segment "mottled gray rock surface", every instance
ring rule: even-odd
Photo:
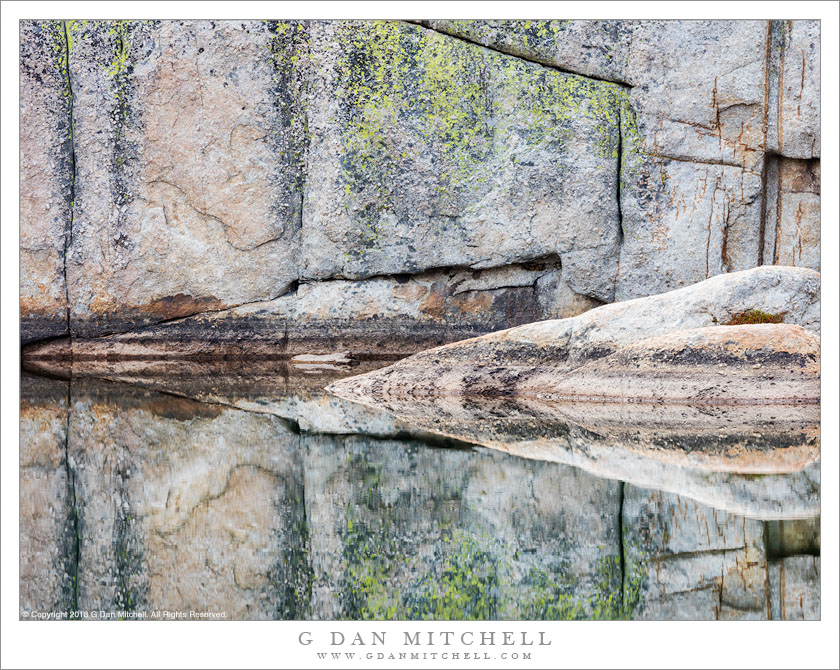
[[[417,271],[443,266],[492,267],[557,255],[561,260],[564,276],[574,291],[604,300],[612,299],[619,244],[619,214],[616,200],[619,133],[619,90],[611,85],[554,71],[407,24],[391,22],[318,23],[312,34],[312,52],[316,59],[309,128],[312,134],[307,170],[320,177],[307,185],[302,236],[303,278],[354,277]]]
[[[775,620],[820,620],[821,616],[820,581],[821,561],[819,556],[805,555],[793,555],[769,563],[768,576],[771,595],[771,618]]]
[[[76,198],[73,207],[73,241],[67,268],[73,332],[84,337],[104,331],[123,331],[153,322],[281,295],[296,278],[297,234],[300,227],[300,192],[303,146],[301,113],[293,104],[281,105],[277,96],[294,100],[296,83],[275,65],[274,35],[264,22],[87,21],[75,27],[70,57],[73,108]]]
[[[820,325],[819,273],[803,268],[762,267],[751,270],[717,276],[693,286],[645,298],[605,305],[573,318],[538,322],[421,352],[383,369],[338,382],[329,389],[358,396],[383,397],[406,395],[453,395],[512,394],[537,395],[550,392],[571,371],[647,338],[726,323],[739,312],[755,309],[771,314],[783,314],[784,323],[803,326],[812,335],[801,334],[810,342],[808,355],[813,356]],[[713,374],[706,368],[700,374]]]
[[[807,159],[820,157],[820,79],[821,67],[820,44],[820,22],[816,20],[771,21],[770,32],[770,47],[768,51],[770,88],[769,93],[766,149],[791,158]]]
[[[635,22],[610,20],[420,20],[420,24],[450,35],[566,71],[578,73],[593,78],[622,83],[627,83],[626,64],[628,48],[632,40]]]
[[[712,276],[771,263],[819,268],[819,23],[814,21],[389,21],[30,21],[21,23],[22,341],[27,342],[68,333],[83,337],[130,331],[194,314],[218,316],[152,337],[188,343],[219,332],[288,331],[288,309],[268,310],[259,324],[236,308],[277,299],[312,281],[327,284],[315,312],[339,299],[350,313],[365,312],[367,290],[348,294],[346,281],[393,283],[493,270],[496,279],[476,282],[475,292],[530,286],[530,294],[484,295],[480,319],[457,308],[427,320],[423,292],[405,299],[416,313],[388,322],[387,290],[373,313],[383,334],[419,333],[414,349],[528,321],[569,315],[602,302],[645,296],[692,284]],[[342,317],[329,313],[314,330],[304,323],[299,338],[330,337],[350,327]],[[531,263],[551,268],[554,274],[523,280],[521,269]],[[313,321],[308,311],[293,323]]]
[[[769,161],[767,171],[766,215],[765,219],[763,257],[769,263],[805,267],[820,271],[820,211],[821,173],[819,161],[811,160],[805,161],[786,158],[779,158]]]
[[[767,579],[768,568],[761,522],[736,517],[670,494],[628,487],[625,491],[623,511],[627,573],[639,591],[636,615],[639,619],[660,620],[769,619],[770,594]]]
[[[71,124],[72,97],[65,45],[66,27],[63,21],[21,22],[20,46],[20,284],[21,342],[26,342],[68,333],[67,300],[65,278],[65,248],[70,242],[71,209],[73,197],[73,130]]]

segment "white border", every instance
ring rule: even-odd
[[[379,663],[375,667],[664,667],[838,667],[838,420],[838,251],[840,244],[838,233],[838,61],[838,5],[834,2],[485,2],[72,2],[4,2],[2,6],[2,236],[2,345],[2,581],[0,622],[2,626],[1,667],[341,667],[340,663],[318,662],[310,650],[295,643],[299,632],[357,631],[386,630],[395,637],[405,630],[545,630],[553,643],[529,663],[442,661],[409,664]],[[251,623],[115,624],[23,623],[18,620],[18,271],[18,139],[17,116],[18,19],[27,18],[57,18],[69,13],[78,18],[438,18],[685,18],[818,18],[822,20],[822,174],[823,360],[822,621],[814,623],[642,623],[608,622],[499,624],[429,623]],[[366,661],[354,661],[351,667],[366,667]]]

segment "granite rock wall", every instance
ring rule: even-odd
[[[368,318],[363,332],[410,333],[408,350],[532,321],[576,314],[603,303],[655,294],[724,273],[771,263],[819,269],[820,128],[819,111],[820,35],[816,21],[65,21],[26,21],[21,24],[21,342],[68,335],[83,339],[150,328],[145,338],[184,345],[222,328],[245,340],[257,330],[267,343],[299,341],[302,349],[340,347],[335,338],[359,339],[348,324]]]

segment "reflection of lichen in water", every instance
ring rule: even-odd
[[[417,500],[408,494],[405,498],[388,495],[388,485],[381,464],[371,462],[363,455],[355,454],[348,459],[347,468],[356,484],[354,499],[348,504],[341,533],[344,568],[340,587],[343,618],[351,619],[470,620],[519,619],[549,620],[630,619],[639,598],[643,572],[638,564],[624,575],[620,553],[607,554],[603,546],[587,561],[572,560],[573,550],[566,540],[550,540],[528,548],[499,534],[498,529],[472,517],[460,496],[464,485],[451,478],[434,477],[426,483],[422,531],[416,524]],[[590,566],[585,580],[580,574]]]
[[[623,597],[621,618],[629,620],[633,618],[637,607],[640,601],[646,578],[646,573],[644,563],[638,562],[630,566],[625,566],[625,572],[623,586]]]
[[[568,566],[558,563],[548,568],[521,565],[521,557],[511,544],[466,531],[445,529],[435,545],[433,558],[421,559],[407,543],[399,541],[398,529],[386,518],[365,523],[349,516],[343,538],[345,563],[344,584],[344,617],[351,619],[467,620],[490,620],[507,618],[537,620],[598,620],[630,619],[638,601],[641,573],[638,569],[622,584],[621,566],[617,555],[602,557],[595,570],[593,587],[583,589],[577,578],[570,576]],[[524,567],[526,571],[523,578],[515,578]]]
[[[589,594],[581,593],[577,580],[569,576],[567,568],[561,564],[548,567],[532,567],[518,587],[522,594],[522,618],[532,620],[604,620],[631,619],[635,608],[638,603],[642,579],[641,566],[635,565],[630,575],[622,575],[620,555],[609,555],[601,558],[594,571],[594,588]]]
[[[349,511],[343,538],[343,556],[345,563],[343,598],[343,608],[345,619],[397,619],[400,612],[399,596],[392,582],[396,564],[401,554],[396,539],[389,530],[387,521],[369,525],[354,518]]]
[[[488,538],[477,538],[461,530],[446,534],[436,554],[432,569],[422,574],[407,590],[404,599],[406,618],[428,620],[491,620],[499,618],[501,586],[499,547]]]
[[[575,599],[573,591],[575,585],[574,581],[565,576],[565,571],[555,567],[547,569],[531,567],[520,586],[523,595],[522,618],[530,620],[571,620],[585,618],[582,604]]]
[[[397,539],[398,526],[392,517],[395,507],[384,504],[380,489],[382,481],[381,466],[370,464],[363,456],[353,455],[348,462],[348,466],[358,484],[359,506],[349,505],[346,511],[345,524],[342,535],[345,569],[343,577],[343,606],[344,616],[349,619],[388,619],[397,618],[399,610],[399,597],[393,584],[398,564],[407,549]]]
[[[124,506],[120,504],[114,526],[115,573],[114,577],[115,581],[114,606],[119,610],[132,611],[143,608],[138,581],[142,578],[143,556],[139,550],[134,527],[136,520],[129,514],[125,513]]]
[[[616,556],[606,556],[597,565],[595,591],[589,595],[581,595],[578,579],[570,575],[568,566],[558,564],[547,567],[531,567],[519,587],[523,591],[522,608],[522,618],[537,620],[564,620],[613,619],[618,618],[621,602],[621,590],[620,567]]]

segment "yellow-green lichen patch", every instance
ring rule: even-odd
[[[352,257],[376,250],[388,224],[416,225],[420,209],[424,235],[435,235],[449,227],[459,227],[462,217],[474,211],[475,205],[492,189],[495,177],[536,152],[542,165],[553,155],[552,170],[560,174],[578,164],[571,156],[588,151],[610,171],[618,168],[621,86],[562,73],[513,57],[499,54],[434,31],[396,22],[342,23],[337,30],[337,60],[333,76],[343,148],[341,159],[345,210],[355,227],[348,235],[346,255]]]
[[[128,101],[131,69],[131,41],[132,33],[135,28],[135,22],[126,20],[103,21],[102,23],[111,52],[111,60],[105,67],[106,74],[111,80],[111,86],[114,103],[112,119],[116,126],[115,131],[118,144],[121,139],[128,121],[129,109]],[[120,154],[116,154],[115,159],[119,158]]]
[[[45,22],[45,26],[50,39],[54,58],[54,66],[59,71],[62,81],[61,97],[69,119],[67,140],[72,143],[74,138],[73,109],[73,95],[70,68],[70,58],[76,37],[86,22],[74,20],[50,20]]]
[[[528,132],[529,145],[540,145],[564,138],[593,143],[595,152],[600,158],[617,159],[619,147],[620,107],[624,90],[620,86],[575,75],[568,75],[511,58],[505,59],[501,70],[503,78],[503,95],[509,91],[514,93],[518,113],[509,120],[513,123],[524,125]]]
[[[518,587],[521,592],[523,618],[537,620],[611,620],[629,618],[630,614],[625,607],[620,559],[619,555],[605,555],[594,565],[593,586],[582,590],[575,578],[571,577],[568,567],[563,564],[531,567],[526,577]]]
[[[352,464],[358,481],[356,502],[348,506],[341,535],[344,570],[339,593],[343,617],[351,619],[472,620],[514,619],[618,619],[631,617],[632,607],[622,589],[622,571],[619,555],[603,554],[603,546],[591,561],[592,575],[580,578],[580,566],[573,570],[569,556],[571,548],[564,543],[547,542],[524,550],[515,542],[499,536],[498,530],[476,523],[464,524],[462,514],[453,512],[463,505],[452,505],[453,496],[458,497],[457,491],[442,485],[425,505],[431,526],[420,532],[402,506],[383,502],[381,468],[358,462]]]
[[[637,123],[636,115],[631,103],[628,90],[622,89],[619,96],[621,143],[621,156],[619,177],[620,189],[625,189],[629,180],[633,179],[639,175],[644,168],[648,166],[647,159],[647,153],[644,147],[644,142]]]
[[[475,166],[484,160],[492,149],[493,137],[489,74],[486,56],[478,49],[427,31],[393,22],[375,21],[360,25],[346,24],[339,29],[340,55],[337,66],[337,93],[343,105],[343,128],[345,189],[347,209],[361,199],[367,203],[358,216],[360,251],[375,249],[381,223],[388,213],[399,208],[399,176],[412,171],[418,162],[431,161],[435,165],[433,181],[427,186],[439,209],[458,209],[458,193],[468,181]]]
[[[446,20],[433,22],[437,28],[454,35],[465,37],[477,42],[502,48],[516,54],[548,55],[557,50],[559,41],[564,38],[564,33],[572,22],[567,20],[519,20]]]
[[[113,40],[113,59],[106,70],[109,77],[116,78],[126,70],[129,59],[131,47],[130,40],[130,22],[125,20],[108,21],[109,27],[107,33]]]

